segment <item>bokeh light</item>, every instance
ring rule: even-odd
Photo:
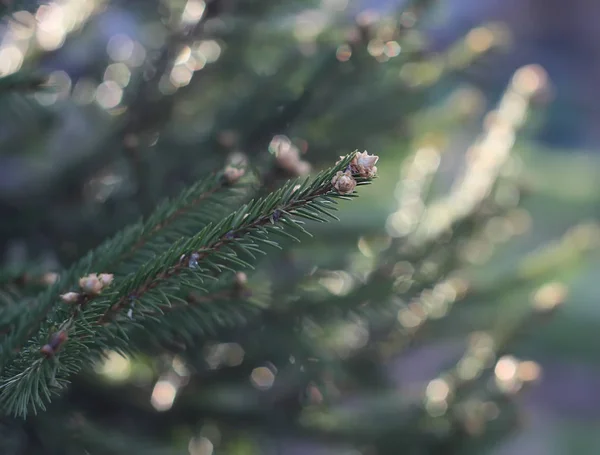
[[[250,376],[251,382],[254,387],[260,390],[266,390],[270,389],[273,385],[275,381],[275,372],[269,367],[264,366],[262,367],[258,367],[253,370]]]
[[[152,406],[158,411],[167,411],[172,408],[174,402],[178,392],[178,386],[168,379],[162,379],[157,381],[152,391],[151,402]]]

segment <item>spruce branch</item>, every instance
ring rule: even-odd
[[[197,341],[216,336],[226,336],[232,329],[239,333],[240,329],[251,330],[265,315],[268,310],[268,294],[238,284],[237,280],[231,281],[224,278],[216,282],[214,288],[207,293],[194,292],[189,294],[186,298],[181,300],[171,299],[169,307],[166,303],[159,309],[164,312],[159,319],[149,319],[143,323],[143,327],[136,328],[129,332],[130,337],[136,345],[144,346],[144,353],[155,348],[165,348],[169,350],[184,351],[190,346],[194,346]],[[128,310],[128,316],[138,318],[138,308]]]
[[[67,307],[60,301],[60,295],[73,290],[81,277],[95,271],[115,270],[115,276],[124,276],[131,271],[136,269],[148,258],[167,248],[173,241],[204,226],[212,220],[216,219],[227,210],[227,204],[237,201],[243,196],[249,182],[244,180],[233,186],[231,179],[226,178],[226,170],[216,173],[184,190],[176,199],[164,201],[145,222],[141,221],[125,229],[93,250],[54,280],[54,284],[37,296],[32,305],[28,306],[28,311],[0,311],[0,327],[9,327],[0,344],[0,371],[15,354],[39,328],[45,319],[49,327],[54,322],[77,318],[81,307],[89,303],[90,298],[84,296],[74,305]]]
[[[48,286],[54,283],[58,278],[58,274],[55,272],[45,272],[33,273],[24,271],[25,267],[20,268],[13,270],[4,270],[0,271],[0,288],[10,287],[14,286],[15,288],[24,289],[31,287],[35,288]],[[30,267],[35,270],[35,266]]]
[[[216,280],[223,271],[252,268],[251,260],[258,253],[263,253],[262,245],[277,246],[271,235],[281,235],[298,240],[290,231],[308,235],[300,218],[323,223],[334,217],[329,206],[339,199],[350,199],[355,196],[347,184],[339,185],[339,175],[343,174],[354,181],[354,186],[370,183],[375,160],[366,155],[355,152],[340,160],[332,169],[321,172],[314,180],[305,179],[302,183],[292,181],[266,197],[250,202],[217,223],[207,225],[194,235],[177,240],[163,253],[147,261],[135,272],[116,280],[108,289],[94,289],[93,296],[75,312],[59,307],[43,325],[36,335],[28,339],[21,351],[3,370],[0,379],[0,403],[6,413],[25,416],[30,408],[35,412],[44,408],[51,394],[66,387],[68,377],[99,357],[106,348],[128,353],[135,350],[128,335],[131,329],[144,326],[145,321],[159,321],[164,313],[164,306],[171,307],[171,300],[179,301],[175,291],[183,285],[203,291],[207,282]],[[138,243],[130,234],[115,238],[108,246]],[[126,316],[123,310],[135,302],[138,310],[135,320]],[[53,355],[44,352],[49,344]],[[90,253],[88,261],[92,265],[94,255]],[[115,252],[110,247],[108,253]]]
[[[37,74],[29,74],[22,72],[18,72],[0,78],[0,94],[7,92],[15,92],[28,93],[51,88],[52,87],[49,83],[48,76]]]
[[[112,302],[109,309],[100,317],[99,323],[104,324],[131,301],[132,295],[137,302],[146,294],[170,280],[181,275],[191,275],[187,272],[196,270],[201,282],[215,278],[210,271],[234,270],[230,266],[253,267],[240,257],[244,253],[253,256],[252,252],[261,252],[257,248],[260,243],[272,246],[279,245],[266,237],[269,232],[290,236],[278,223],[302,233],[308,234],[297,217],[319,222],[329,221],[325,216],[335,219],[321,204],[319,198],[331,203],[333,197],[339,197],[352,191],[345,187],[334,188],[342,172],[337,169],[347,169],[358,154],[353,154],[339,162],[335,172],[329,171],[323,172],[311,183],[308,179],[298,187],[296,182],[290,182],[277,191],[266,197],[250,203],[232,214],[216,225],[209,225],[196,235],[177,244],[169,251],[145,265],[147,269],[125,281],[117,292],[119,298]],[[359,183],[368,183],[368,177],[361,176],[358,172],[366,173],[358,168],[353,178],[347,171],[346,178]]]
[[[248,189],[249,180],[234,186],[244,173],[244,169],[239,169],[228,166],[222,172],[216,173],[186,189],[173,201],[168,200],[162,203],[144,225],[139,234],[135,243],[111,264],[104,266],[106,270],[114,270],[119,274],[126,274],[136,269],[147,257],[155,254],[169,244],[184,236],[189,235],[199,228],[215,220],[227,210],[228,205],[240,199]]]

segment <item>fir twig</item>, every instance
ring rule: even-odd
[[[297,239],[289,230],[306,233],[299,218],[323,222],[329,220],[323,214],[335,200],[352,198],[354,185],[368,183],[368,178],[361,177],[358,172],[346,175],[345,180],[332,179],[343,170],[353,169],[351,164],[357,155],[353,153],[343,159],[332,169],[322,172],[312,182],[308,179],[301,183],[290,182],[267,197],[250,202],[218,223],[206,226],[196,234],[177,241],[164,253],[148,261],[135,272],[114,283],[107,291],[87,300],[76,315],[59,308],[36,335],[28,340],[21,352],[2,372],[0,380],[0,402],[6,412],[23,416],[30,410],[43,409],[51,394],[65,387],[69,376],[100,356],[104,348],[122,351],[134,351],[128,336],[129,329],[160,318],[164,306],[171,307],[170,293],[188,283],[201,290],[205,280],[215,280],[214,272],[253,267],[244,257],[261,251],[260,244],[274,245],[271,234],[278,234]],[[119,312],[134,301],[144,308],[135,321],[126,317],[118,318]],[[50,338],[51,345],[57,334],[62,334],[54,356],[42,356],[39,348]],[[59,324],[58,331],[52,328]]]
[[[191,233],[217,217],[226,209],[224,205],[239,194],[238,190],[244,185],[231,186],[221,171],[185,190],[174,200],[167,200],[159,206],[146,222],[141,221],[127,228],[89,253],[60,276],[58,280],[44,292],[37,297],[28,312],[4,312],[0,314],[0,326],[10,327],[11,331],[2,340],[0,347],[0,371],[7,362],[39,328],[41,323],[55,310],[60,294],[68,291],[77,285],[79,278],[93,271],[115,270],[117,276],[124,276],[141,265],[146,257],[164,249],[187,232]],[[80,306],[87,304],[90,299],[86,297],[68,310],[68,315],[62,314],[60,310],[55,317],[60,320],[73,319],[77,317]],[[178,222],[185,217],[191,217],[190,226]],[[198,221],[193,215],[201,213],[202,217]]]
[[[48,76],[36,74],[24,74],[23,72],[19,72],[6,76],[0,78],[0,93],[14,91],[26,93],[51,88],[48,82]]]

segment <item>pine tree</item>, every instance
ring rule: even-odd
[[[482,132],[463,157],[444,155],[449,131],[475,123],[482,103],[475,90],[458,88],[441,107],[428,102],[430,96],[447,95],[447,82],[507,43],[504,30],[493,24],[479,27],[443,54],[431,54],[419,26],[435,10],[430,1],[415,0],[383,18],[364,12],[350,19],[344,2],[297,2],[217,0],[110,2],[75,0],[42,4],[24,1],[4,2],[0,67],[2,190],[0,208],[4,265],[0,272],[0,407],[3,415],[2,454],[194,453],[205,454],[313,453],[327,446],[332,453],[397,454],[480,454],[519,425],[518,391],[540,376],[537,363],[510,355],[523,327],[533,327],[564,300],[565,288],[554,280],[568,261],[579,262],[595,245],[596,226],[582,225],[543,251],[518,263],[502,280],[488,282],[477,273],[493,249],[528,229],[528,214],[518,205],[528,193],[515,138],[548,86],[542,69],[531,65],[518,71],[495,108],[486,116]],[[415,389],[403,386],[389,370],[392,360],[441,340],[450,351],[445,366]],[[120,20],[132,22],[103,41],[103,28]],[[11,160],[27,171],[27,184],[20,184]],[[24,258],[14,258],[15,244],[25,246]],[[460,160],[461,166],[449,173],[442,170]]]

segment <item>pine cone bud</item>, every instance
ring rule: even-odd
[[[355,155],[350,164],[351,169],[354,173],[359,175],[365,178],[372,178],[376,175],[377,169],[375,165],[379,158],[377,155],[369,155],[367,151],[364,151]]]
[[[287,147],[283,146],[278,149],[276,156],[277,162],[280,167],[288,171],[293,171],[297,165],[300,160],[297,148],[291,145]]]
[[[312,168],[310,163],[306,161],[298,161],[295,166],[293,175],[300,177],[305,176],[309,174]]]
[[[225,168],[224,173],[223,175],[228,184],[233,184],[237,182],[245,174],[245,170],[242,168],[238,168],[230,165]]]
[[[351,194],[356,186],[356,181],[349,172],[344,172],[338,171],[331,181],[331,183],[339,194]]]
[[[228,155],[227,160],[227,165],[238,167],[246,167],[249,163],[248,156],[244,153],[240,151],[233,151]]]
[[[243,272],[237,272],[236,275],[236,283],[239,285],[246,285],[248,280],[247,275]]]
[[[48,343],[41,348],[40,351],[43,354],[48,357],[54,356],[63,344],[68,338],[68,334],[64,330],[60,330],[60,331],[52,335]]]
[[[252,296],[252,291],[247,287],[248,280],[247,275],[243,272],[237,272],[235,277],[235,281],[233,287],[234,295],[239,298],[248,298]]]
[[[42,282],[47,285],[51,285],[55,283],[59,278],[59,274],[54,272],[47,272],[49,273],[45,273],[42,277]]]
[[[76,292],[69,292],[64,294],[60,296],[64,303],[77,303],[80,297],[80,294]]]
[[[89,276],[83,277],[79,280],[79,285],[85,293],[94,295],[99,294],[104,286],[102,282],[96,274],[90,274]]]
[[[113,274],[102,273],[97,276],[102,284],[102,287],[108,287],[112,282],[114,278]]]
[[[292,176],[304,176],[310,173],[311,169],[311,164],[300,159],[300,151],[286,136],[275,136],[270,143],[269,148],[275,155],[278,166]]]

